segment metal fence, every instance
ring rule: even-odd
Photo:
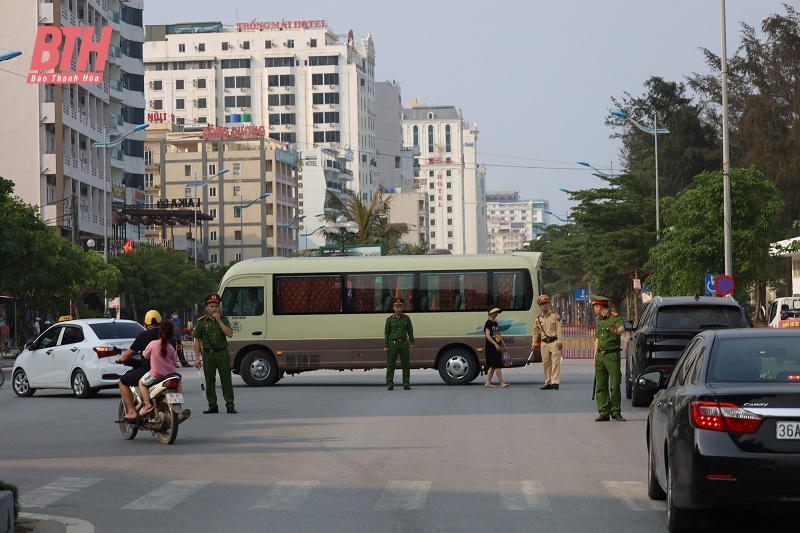
[[[581,325],[563,324],[562,329],[563,343],[562,358],[567,359],[594,359],[595,325]],[[621,345],[623,349],[623,358],[624,356],[624,349],[629,335],[626,331],[621,337]]]

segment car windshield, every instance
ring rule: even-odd
[[[800,346],[795,340],[784,337],[763,337],[717,339],[711,352],[707,382],[800,382]]]
[[[138,334],[144,331],[144,327],[135,322],[121,322],[113,321],[107,322],[90,324],[91,329],[94,331],[98,338],[102,340],[125,339],[135,338]]]
[[[736,306],[715,305],[711,306],[689,305],[670,305],[659,309],[656,321],[656,327],[664,329],[684,329],[697,330],[727,328],[740,328],[748,326],[743,317],[741,309]]]

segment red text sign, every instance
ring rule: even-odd
[[[103,75],[107,61],[112,34],[112,27],[102,27],[99,42],[94,40],[94,26],[74,27],[39,26],[34,46],[28,83],[66,83],[95,84],[102,83]],[[89,69],[90,52],[97,54],[91,71]],[[72,60],[77,48],[77,59],[72,69]],[[60,71],[52,73],[42,72],[56,68]]]

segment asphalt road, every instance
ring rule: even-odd
[[[484,531],[651,533],[666,531],[665,504],[646,498],[645,409],[634,409],[623,399],[623,413],[629,422],[595,423],[596,409],[591,399],[592,370],[590,361],[565,361],[560,391],[541,391],[541,367],[505,370],[508,389],[482,387],[483,376],[467,387],[446,386],[434,371],[413,371],[411,391],[384,389],[382,372],[314,372],[285,378],[271,388],[250,388],[234,376],[237,414],[202,415],[205,402],[195,370],[183,369],[186,404],[194,413],[181,427],[174,446],[160,445],[155,437],[141,433],[132,441],[123,440],[114,421],[118,403],[117,391],[105,391],[89,400],[74,399],[68,391],[38,391],[32,398],[16,398],[8,381],[0,390],[0,478],[19,485],[24,512],[76,519],[71,531],[141,532],[149,522],[160,531],[318,531],[331,532]],[[706,531],[781,530],[781,525],[753,518],[714,512],[702,520]],[[64,531],[45,521],[33,531]]]

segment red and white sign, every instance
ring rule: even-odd
[[[94,40],[96,29],[92,26],[61,27],[51,26],[38,26],[27,83],[36,84],[48,83],[69,84],[89,84],[94,85],[102,83],[109,52],[112,34],[112,27],[103,27],[98,41]],[[96,55],[92,71],[88,71],[90,55],[93,51]],[[79,46],[78,55],[74,70],[72,63],[73,52]],[[55,69],[59,68],[59,72],[42,72]]]
[[[203,139],[209,139],[244,138],[263,138],[265,135],[265,130],[264,126],[252,126],[226,127],[221,127],[209,126],[203,129]]]

